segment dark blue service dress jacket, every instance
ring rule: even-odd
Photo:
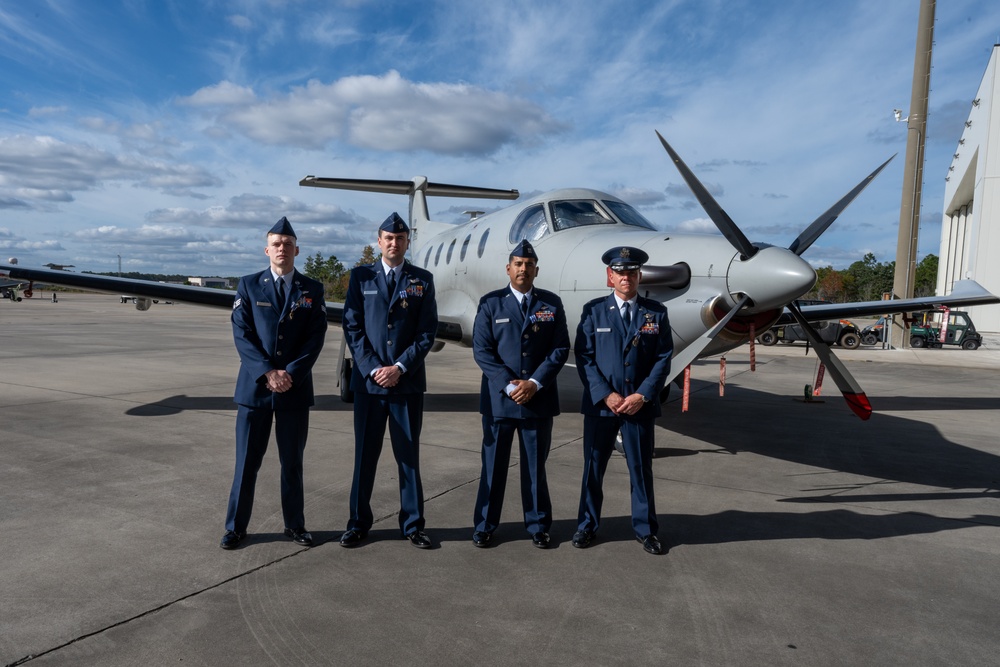
[[[354,361],[353,367],[352,388],[357,392],[382,395],[422,393],[426,391],[426,372],[424,361],[434,343],[438,322],[432,273],[406,262],[402,265],[395,292],[388,295],[381,261],[373,265],[356,267],[351,271],[348,292],[345,302],[343,327]],[[378,367],[394,365],[398,361],[406,368],[395,388],[382,388],[369,375]]]
[[[327,325],[323,285],[294,270],[283,310],[278,309],[275,288],[270,268],[240,279],[232,316],[235,344],[241,360],[234,397],[236,403],[250,407],[289,410],[308,408],[314,404],[312,369],[323,347]],[[276,393],[268,389],[265,374],[272,369],[284,370],[292,376],[292,387],[288,392]]]
[[[602,400],[614,391],[623,396],[639,393],[649,400],[630,420],[653,419],[661,415],[659,395],[669,375],[673,344],[666,308],[659,302],[639,296],[629,331],[625,328],[613,293],[591,301],[584,306],[574,345],[578,371],[584,386],[581,411],[586,415],[609,417],[616,416]]]
[[[508,287],[484,295],[480,301],[474,326],[473,339],[474,359],[483,372],[480,413],[497,418],[531,418],[552,417],[559,414],[559,402],[556,377],[568,358],[569,340],[566,315],[561,301],[557,295],[549,291],[532,289],[527,319],[523,317],[517,299]],[[543,386],[527,404],[519,405],[503,391],[511,379],[527,380],[535,378]]]

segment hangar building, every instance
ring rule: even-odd
[[[946,178],[936,294],[949,294],[955,281],[967,278],[975,280],[992,293],[1000,295],[1000,220],[1000,61],[1000,45],[994,45],[990,59],[978,90],[971,104],[971,110]],[[1000,307],[995,305],[969,307],[969,312],[979,331],[1000,332]]]

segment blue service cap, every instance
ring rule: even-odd
[[[287,217],[282,217],[268,232],[268,234],[273,234],[289,236],[296,238],[297,237]]]
[[[405,221],[395,212],[394,212],[388,216],[379,228],[379,232],[396,233],[409,233],[410,230]]]
[[[604,253],[601,260],[613,270],[637,270],[650,259],[648,254],[640,249],[628,246],[620,246],[611,249]]]
[[[517,257],[534,259],[537,260],[537,255],[533,247],[528,240],[524,239],[510,252],[509,258]]]

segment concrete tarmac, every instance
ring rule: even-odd
[[[1000,449],[997,436],[1000,350],[837,351],[870,396],[876,412],[867,423],[855,418],[828,378],[819,401],[802,402],[803,386],[814,382],[817,358],[803,346],[757,347],[756,372],[749,372],[748,346],[728,354],[725,396],[719,397],[719,360],[695,364],[689,412],[683,412],[675,389],[657,432],[656,499],[667,556],[649,556],[634,539],[630,528],[628,476],[622,456],[612,458],[605,484],[604,520],[596,544],[585,551],[572,548],[582,469],[580,389],[574,368],[561,377],[563,403],[547,468],[554,505],[553,549],[537,550],[523,528],[515,458],[496,547],[473,548],[471,520],[480,467],[479,373],[469,351],[449,346],[431,357],[421,454],[428,531],[436,548],[419,551],[399,537],[397,475],[388,445],[383,452],[374,496],[375,528],[361,548],[345,550],[336,542],[346,523],[353,462],[352,411],[339,400],[334,370],[341,332],[332,327],[316,373],[318,397],[305,456],[306,518],[318,546],[302,549],[283,536],[274,445],[261,470],[249,539],[232,553],[218,548],[233,469],[235,408],[231,399],[238,363],[227,312],[191,306],[158,304],[143,314],[113,296],[62,294],[58,301],[0,302],[0,665],[160,665],[492,664],[879,665],[995,664],[1000,646],[996,625],[1000,583]]]

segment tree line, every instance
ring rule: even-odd
[[[883,294],[892,292],[894,279],[895,262],[879,262],[873,253],[867,253],[863,259],[851,264],[847,269],[839,270],[828,267],[816,269],[818,278],[815,288],[803,298],[823,299],[836,303],[879,300],[883,298]],[[914,288],[914,297],[932,296],[935,292],[938,268],[938,256],[929,253],[916,265]]]

